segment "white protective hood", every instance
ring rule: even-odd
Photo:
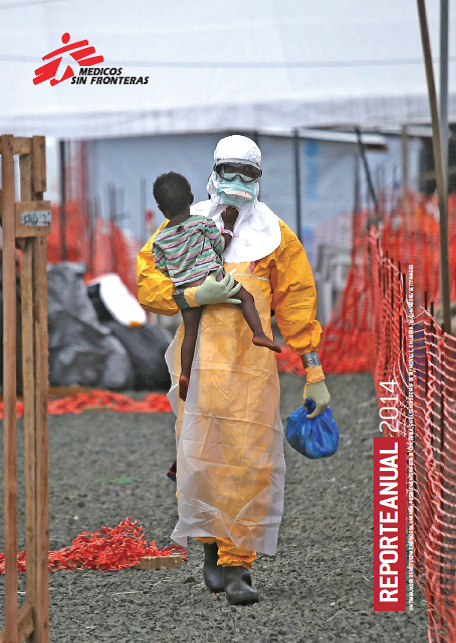
[[[234,229],[234,236],[228,248],[223,254],[223,260],[229,263],[250,262],[258,260],[270,254],[281,244],[281,233],[278,217],[263,203],[259,202],[257,196],[259,188],[258,182],[254,200],[241,207]],[[234,135],[220,140],[214,153],[214,161],[217,162],[224,159],[235,159],[251,161],[259,165],[261,164],[261,151],[254,141],[244,136]],[[220,196],[217,192],[217,175],[213,171],[206,188],[212,199],[198,203],[191,207],[191,214],[205,216],[213,220],[220,230],[223,225],[221,214],[226,208],[228,204],[223,203]]]

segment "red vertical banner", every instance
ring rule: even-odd
[[[403,437],[374,437],[374,611],[406,611],[406,563],[407,481],[407,439]]]

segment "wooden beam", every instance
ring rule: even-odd
[[[25,246],[25,240],[16,238],[15,244],[17,249],[23,250]],[[2,191],[0,187],[0,225],[1,227],[2,217],[2,209],[1,205],[2,197]]]
[[[5,550],[5,635],[8,643],[18,643],[16,622],[17,614],[17,456],[16,433],[16,277],[15,244],[14,185],[14,170],[13,139],[12,135],[2,135],[0,139],[2,156],[2,213],[3,251],[2,255],[3,283],[3,390],[4,412],[4,474],[5,512],[4,516]]]
[[[33,290],[32,286],[33,264],[33,239],[27,239],[25,249],[22,254],[21,269],[22,326],[24,406],[24,454],[25,476],[25,542],[27,566],[26,575],[26,599],[35,607],[37,594],[36,577],[36,515],[35,511],[36,497],[36,449],[35,426],[35,350],[33,316]]]
[[[46,237],[37,237],[34,241],[34,271],[33,288],[34,310],[35,351],[36,451],[36,527],[37,585],[38,589],[36,607],[34,641],[38,643],[49,643],[49,581],[48,562],[49,540],[48,501],[48,340],[47,315],[47,242]],[[35,196],[40,195],[36,191]]]
[[[449,38],[449,0],[440,0],[440,46],[439,67],[440,75],[439,108],[440,134],[441,138],[443,171],[445,193],[448,197],[448,176],[447,176],[449,152],[448,145],[449,134],[448,127],[448,60]]]
[[[182,566],[183,559],[181,555],[170,555],[168,556],[163,556],[141,557],[139,561],[139,565],[140,569],[153,569],[151,570],[178,567]]]
[[[60,236],[61,252],[60,261],[67,261],[66,227],[66,201],[67,197],[66,182],[66,154],[65,141],[61,140],[59,143],[60,177]],[[108,184],[108,203],[109,215],[111,218],[111,206],[110,187]]]
[[[33,173],[34,191],[40,193],[46,191],[46,157],[45,136],[34,136],[32,139],[33,163]]]
[[[32,176],[32,169],[33,159],[32,155],[24,155],[19,158],[20,180],[20,201],[31,201],[33,193]]]
[[[376,195],[372,179],[371,173],[365,151],[365,147],[363,142],[361,132],[359,128],[355,127],[361,159],[365,172],[367,183],[368,193],[372,198],[374,206],[374,217],[372,217],[372,223],[378,225],[380,218],[380,213],[378,203],[377,195]],[[369,208],[369,202],[368,204],[368,210]]]
[[[5,630],[0,636],[0,643],[21,643],[26,639],[31,643],[49,643],[48,556],[49,547],[48,498],[47,394],[48,388],[47,279],[47,238],[36,236],[37,229],[32,237],[17,239],[16,234],[24,233],[20,217],[24,211],[50,210],[50,203],[42,201],[46,185],[45,137],[17,139],[7,134],[0,138],[0,148],[2,156],[2,190],[0,195],[3,232],[4,372],[5,545]],[[14,244],[19,241],[23,248],[21,278],[23,318],[24,414],[26,506],[25,511],[26,533],[27,572],[26,582],[27,603],[17,612],[17,487],[16,406],[16,272]],[[14,205],[14,154],[20,154],[21,203]],[[44,232],[50,233],[47,225]]]
[[[13,139],[12,146],[13,144],[13,155],[31,154],[32,150],[32,139],[27,137],[12,137]],[[2,145],[0,141],[0,155],[2,152]]]
[[[34,629],[33,615],[33,611],[31,606],[27,601],[19,610],[17,620],[18,640],[20,643],[28,638]]]
[[[28,603],[32,606],[36,605],[37,590],[36,581],[36,517],[35,513],[36,491],[35,397],[35,351],[33,313],[33,250],[34,242],[33,238],[25,240],[26,244],[21,259],[21,281],[23,369],[24,421],[24,455],[25,477],[25,544],[27,565],[26,576],[26,596]],[[22,201],[31,201],[33,196],[32,181],[32,155],[20,156],[20,195]],[[29,638],[32,643],[34,637]]]
[[[21,643],[28,638],[33,631],[34,626],[33,621],[33,610],[31,604],[27,602],[17,611],[17,640]],[[0,633],[0,643],[7,643],[5,631]]]
[[[32,153],[32,137],[14,137],[13,144],[13,150],[15,155],[27,155]]]
[[[445,179],[444,175],[440,125],[431,49],[426,13],[425,0],[417,0],[421,34],[425,65],[432,122],[434,159],[435,163],[439,209],[440,237],[440,296],[443,313],[443,320],[447,334],[451,334],[450,287],[448,241],[448,216],[447,209],[448,201],[445,188]]]

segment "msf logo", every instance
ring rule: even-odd
[[[75,50],[69,55],[82,67],[89,67],[99,63],[104,62],[104,57],[95,55],[96,51],[94,47],[90,46],[88,40],[82,40],[69,45],[70,34],[66,33],[62,35],[61,39],[64,46],[48,54],[41,59],[44,60],[54,59],[35,70],[35,77],[32,82],[37,85],[50,79],[50,85],[54,86],[74,76],[74,72],[71,66],[67,65],[66,69],[61,78],[57,80],[56,75],[62,58],[62,54]]]

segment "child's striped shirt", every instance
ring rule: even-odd
[[[217,226],[211,219],[198,215],[192,215],[185,221],[177,226],[165,227],[158,233],[153,242],[152,249],[156,268],[171,279],[176,286],[189,282],[197,281],[205,277],[210,272],[223,265],[220,255],[224,247],[224,240]]]

